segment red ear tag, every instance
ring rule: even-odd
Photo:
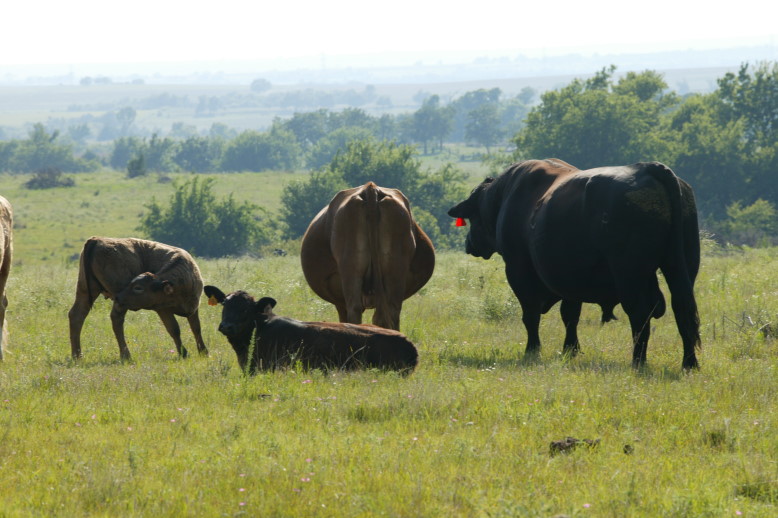
[[[460,227],[467,226],[467,223],[465,219],[460,217],[456,218],[455,226]]]

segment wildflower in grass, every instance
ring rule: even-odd
[[[127,429],[128,431],[132,431],[133,429],[132,427],[128,426]]]
[[[303,380],[302,383],[305,384],[312,383],[312,380],[310,379],[305,379],[307,380]]]
[[[312,480],[308,477],[302,477],[300,480],[303,482],[309,482]]]
[[[176,419],[174,418],[172,419],[170,419],[170,421],[171,423],[175,423],[176,421]]]
[[[311,458],[307,458],[306,457],[305,462],[309,463],[312,462],[313,459]]]
[[[244,473],[240,473],[239,475],[240,477],[244,477],[247,475]]]
[[[244,506],[247,504],[244,502],[239,502],[239,506]]]
[[[591,505],[592,504],[587,503],[583,504],[583,507],[588,509],[589,507],[590,509]]]
[[[244,492],[246,491],[245,488],[239,488],[239,492]]]

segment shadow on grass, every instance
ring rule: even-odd
[[[479,369],[496,368],[527,370],[545,365],[549,365],[560,362],[572,372],[580,372],[584,371],[608,373],[634,373],[637,377],[645,379],[656,379],[672,381],[683,380],[688,374],[695,374],[683,370],[680,365],[676,368],[664,365],[653,366],[649,364],[640,368],[633,368],[628,360],[622,361],[599,358],[586,358],[582,353],[575,357],[559,354],[549,354],[545,358],[540,354],[524,354],[516,358],[464,354],[460,353],[450,354],[442,353],[439,358],[441,364]]]

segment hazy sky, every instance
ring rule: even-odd
[[[43,0],[5,2],[0,25],[0,68],[5,65],[46,64],[119,63],[159,61],[281,60],[304,56],[361,55],[388,52],[509,51],[515,54],[553,54],[572,50],[610,52],[700,48],[746,44],[778,44],[778,5],[769,0],[739,0],[735,2],[695,2],[687,0],[656,0],[632,3],[622,0],[552,0],[525,2],[506,0],[445,1],[437,0],[397,0],[367,2],[363,0],[271,0],[267,1],[227,0],[208,2],[193,0],[137,0],[124,2],[99,0]]]

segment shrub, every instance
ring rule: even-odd
[[[263,209],[248,202],[238,204],[231,195],[225,199],[217,200],[212,191],[214,180],[208,177],[201,182],[196,178],[176,186],[176,190],[170,199],[168,208],[164,208],[154,200],[146,206],[148,213],[143,216],[138,230],[143,232],[151,239],[186,249],[194,255],[209,257],[219,257],[247,253],[269,243],[274,235],[275,227]]]
[[[46,168],[38,171],[27,181],[23,184],[26,189],[46,189],[60,187],[71,187],[75,185],[75,181],[71,178],[62,176],[62,171],[52,168]]]

